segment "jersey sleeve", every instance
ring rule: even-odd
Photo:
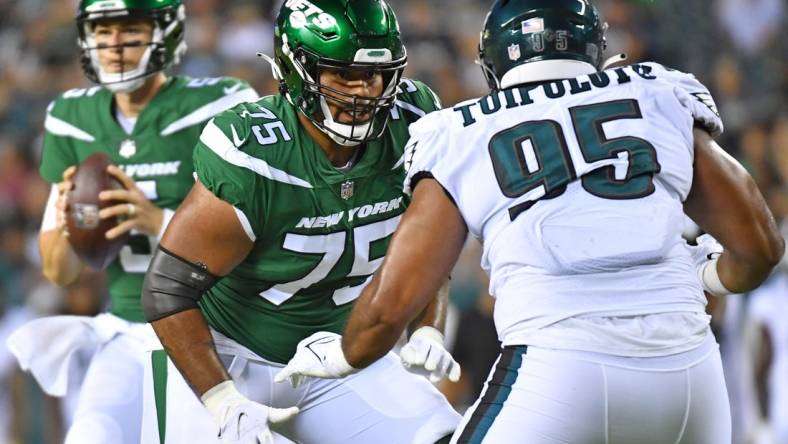
[[[688,111],[692,116],[696,124],[704,128],[715,138],[722,133],[724,128],[717,106],[711,94],[707,88],[691,74],[669,69],[660,65],[656,65],[664,72],[660,74],[668,79],[672,84],[676,95],[679,101]]]
[[[78,163],[73,147],[70,141],[70,137],[91,137],[88,133],[83,134],[66,122],[64,118],[61,104],[56,100],[48,105],[45,121],[45,129],[43,139],[43,145],[39,170],[41,176],[50,183],[57,183],[61,181],[63,172],[70,166]],[[69,136],[69,131],[75,134]]]
[[[261,232],[263,218],[259,191],[260,182],[254,170],[257,163],[262,162],[245,152],[250,134],[248,122],[238,114],[238,107],[220,114],[209,121],[204,128],[193,154],[195,174],[199,181],[216,196],[230,204],[245,216],[246,221],[241,221],[244,228],[256,235]]]
[[[433,113],[410,125],[410,138],[405,149],[405,163],[406,175],[403,190],[407,195],[411,195],[418,181],[424,178],[433,178],[437,180],[453,195],[450,189],[446,188],[448,184],[444,183],[441,179],[443,175],[440,160],[449,145],[448,132],[443,128],[440,113]]]

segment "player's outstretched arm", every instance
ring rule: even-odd
[[[719,241],[725,249],[719,258],[711,262],[702,273],[704,286],[716,287],[721,291],[711,291],[717,294],[746,292],[758,286],[781,259],[784,251],[784,242],[779,232],[775,221],[753,179],[739,163],[722,150],[706,131],[695,128],[694,133],[694,171],[692,188],[684,204],[684,210],[700,227]]]
[[[445,282],[463,247],[467,232],[464,220],[439,183],[432,179],[422,179],[415,189],[412,202],[406,211],[393,237],[382,266],[355,304],[344,333],[342,343],[347,362],[355,368],[365,367],[381,357],[392,348],[410,321],[427,306]]]

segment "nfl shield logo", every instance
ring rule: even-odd
[[[342,199],[347,200],[351,197],[353,196],[354,189],[354,185],[353,181],[347,180],[341,184],[340,195]]]
[[[521,56],[520,45],[518,44],[513,44],[508,47],[508,53],[510,60],[514,61],[518,60]]]
[[[122,157],[127,159],[133,156],[136,152],[136,145],[134,141],[130,139],[127,139],[120,143],[119,153]]]

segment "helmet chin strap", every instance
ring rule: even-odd
[[[367,122],[361,125],[350,125],[339,123],[334,120],[326,101],[324,97],[320,97],[320,103],[321,109],[324,115],[323,126],[332,131],[324,131],[333,141],[340,145],[347,147],[352,147],[357,146],[363,142],[351,139],[354,134],[367,134],[375,118],[372,118]]]
[[[487,77],[493,80],[496,84],[496,88],[500,90],[500,82],[490,68],[484,64],[481,60],[477,59],[473,61],[475,62],[473,63],[481,67],[481,69],[485,72],[486,76]]]
[[[109,90],[114,93],[130,93],[142,87],[149,76],[134,79],[126,81],[108,83],[104,83],[108,81],[99,73],[99,78],[104,84],[103,86]]]
[[[606,59],[602,64],[600,68],[601,71],[605,70],[615,65],[624,61],[628,58],[627,54],[623,53],[619,53]]]

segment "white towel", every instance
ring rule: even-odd
[[[78,351],[86,351],[92,354],[119,334],[132,333],[143,341],[157,341],[149,324],[138,324],[129,322],[110,314],[103,314],[95,317],[75,316],[58,316],[35,319],[25,324],[14,332],[7,340],[8,349],[14,354],[23,370],[30,371],[45,392],[52,396],[65,396],[68,385],[69,370]]]

